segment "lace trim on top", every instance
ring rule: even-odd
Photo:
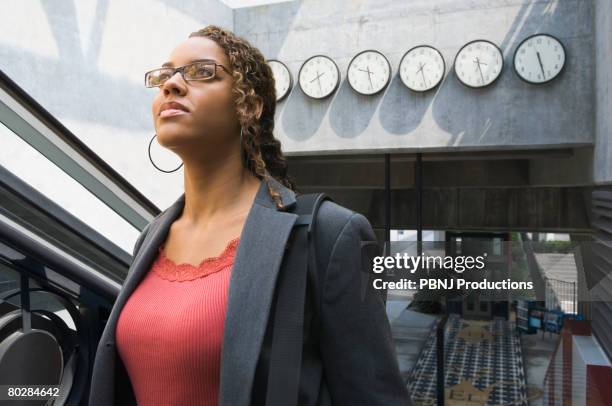
[[[171,281],[188,281],[203,277],[219,271],[233,263],[234,257],[239,241],[240,237],[236,237],[228,242],[224,250],[217,256],[209,257],[202,260],[197,266],[189,263],[176,263],[166,256],[163,243],[159,248],[159,254],[158,259],[153,267],[153,271],[162,278]]]

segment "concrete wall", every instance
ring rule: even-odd
[[[609,115],[610,105],[609,90],[611,47],[610,2],[585,0],[536,1],[529,0],[425,1],[339,1],[301,0],[232,10],[217,0],[203,2],[155,0],[111,1],[26,0],[12,3],[0,16],[0,68],[129,180],[160,206],[167,206],[179,191],[183,173],[161,174],[149,164],[146,149],[153,130],[149,109],[154,90],[142,87],[142,72],[158,64],[182,38],[210,22],[224,26],[249,39],[269,58],[279,58],[289,66],[296,82],[298,69],[307,58],[319,52],[331,56],[339,65],[343,79],[337,92],[325,101],[308,100],[296,83],[290,96],[278,105],[276,132],[286,154],[384,151],[538,148],[593,144],[597,138],[595,175],[602,181],[612,179]],[[567,67],[558,80],[543,86],[528,85],[517,78],[511,66],[514,49],[523,38],[538,31],[557,35],[568,48]],[[462,87],[452,71],[453,56],[464,43],[476,38],[486,38],[498,44],[504,52],[505,66],[501,77],[489,88],[478,90]],[[397,75],[397,65],[407,49],[422,42],[433,45],[443,53],[447,67],[446,79],[437,90],[420,95],[405,88]],[[370,47],[382,51],[391,62],[393,79],[386,90],[375,97],[360,96],[351,89],[346,80],[347,64],[357,52]],[[154,145],[154,158],[169,169],[179,163],[175,155]],[[596,62],[603,68],[595,70],[592,55],[597,47]],[[597,36],[594,42],[593,19]],[[593,104],[597,94],[597,111]]]
[[[595,90],[595,111],[596,117],[595,126],[594,181],[599,184],[612,184],[612,57],[612,2],[605,0],[595,0],[595,81],[596,85]]]
[[[424,1],[340,1],[307,0],[235,10],[235,29],[262,50],[266,57],[278,59],[287,64],[294,78],[294,87],[288,98],[278,106],[276,133],[287,153],[323,153],[361,151],[370,149],[408,151],[414,150],[505,149],[517,147],[548,147],[572,144],[591,144],[594,140],[593,78],[593,2],[586,0],[535,1],[528,0]],[[567,48],[567,68],[557,80],[543,86],[529,85],[517,78],[512,66],[513,52],[523,38],[538,32],[545,32],[558,36]],[[452,66],[456,52],[468,41],[481,38],[488,39],[499,45],[504,54],[504,67],[501,77],[491,87],[477,90],[465,88],[455,77]],[[439,89],[422,95],[411,92],[402,84],[397,72],[400,59],[409,48],[421,44],[429,44],[439,49],[445,58],[447,73]],[[357,95],[346,81],[346,70],[352,57],[363,49],[378,49],[390,60],[393,78],[384,92],[372,97]],[[302,63],[314,54],[327,54],[338,64],[342,78],[339,89],[327,100],[311,100],[302,93],[297,82],[297,74]]]

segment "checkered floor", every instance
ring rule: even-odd
[[[445,396],[447,405],[513,405],[528,406],[520,338],[514,327],[514,324],[502,319],[496,319],[488,322],[480,321],[464,320],[452,314],[448,319],[445,331]],[[411,373],[408,385],[414,405],[436,405],[436,330],[435,325]]]

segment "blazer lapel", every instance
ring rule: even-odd
[[[220,391],[219,406],[249,406],[251,402],[251,391],[256,367],[266,329],[277,277],[291,230],[298,215],[284,211],[295,203],[295,193],[273,179],[271,183],[275,190],[279,191],[285,208],[281,210],[277,209],[263,181],[244,225],[231,272],[221,360]]]
[[[255,370],[266,329],[277,277],[291,230],[298,215],[284,211],[294,205],[296,201],[294,192],[271,177],[270,184],[280,194],[284,207],[279,210],[268,192],[266,182],[261,183],[242,230],[231,273],[221,356],[221,362],[219,406],[250,406],[250,399]],[[127,277],[107,322],[100,342],[114,348],[116,323],[121,310],[132,293],[146,274],[156,257],[159,247],[165,240],[171,225],[181,214],[184,206],[185,198],[184,192],[176,201],[155,220],[131,266]],[[112,378],[112,368],[99,373],[108,378]]]

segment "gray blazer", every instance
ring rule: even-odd
[[[368,220],[363,215],[326,200],[320,207],[315,238],[318,268],[326,270],[326,279],[322,284],[319,340],[305,336],[300,383],[299,405],[318,406],[336,405],[401,406],[412,404],[400,373],[384,303],[378,291],[372,291],[362,299],[363,275],[360,271],[361,241],[375,241],[376,237]],[[267,354],[270,348],[268,318],[274,312],[272,307],[275,283],[288,239],[297,215],[276,207],[264,182],[260,186],[243,228],[231,275],[221,357],[219,406],[235,406],[264,405]],[[165,241],[170,225],[181,215],[184,204],[184,195],[150,222],[140,236],[135,246],[142,244],[134,259],[107,321],[97,348],[90,389],[89,406],[137,405],[128,375],[115,346],[115,330],[118,317],[124,304],[147,272],[155,259],[160,245]],[[280,193],[283,202],[289,209],[295,202],[295,192],[273,179],[272,184]],[[312,316],[312,303],[308,303],[306,317]]]

